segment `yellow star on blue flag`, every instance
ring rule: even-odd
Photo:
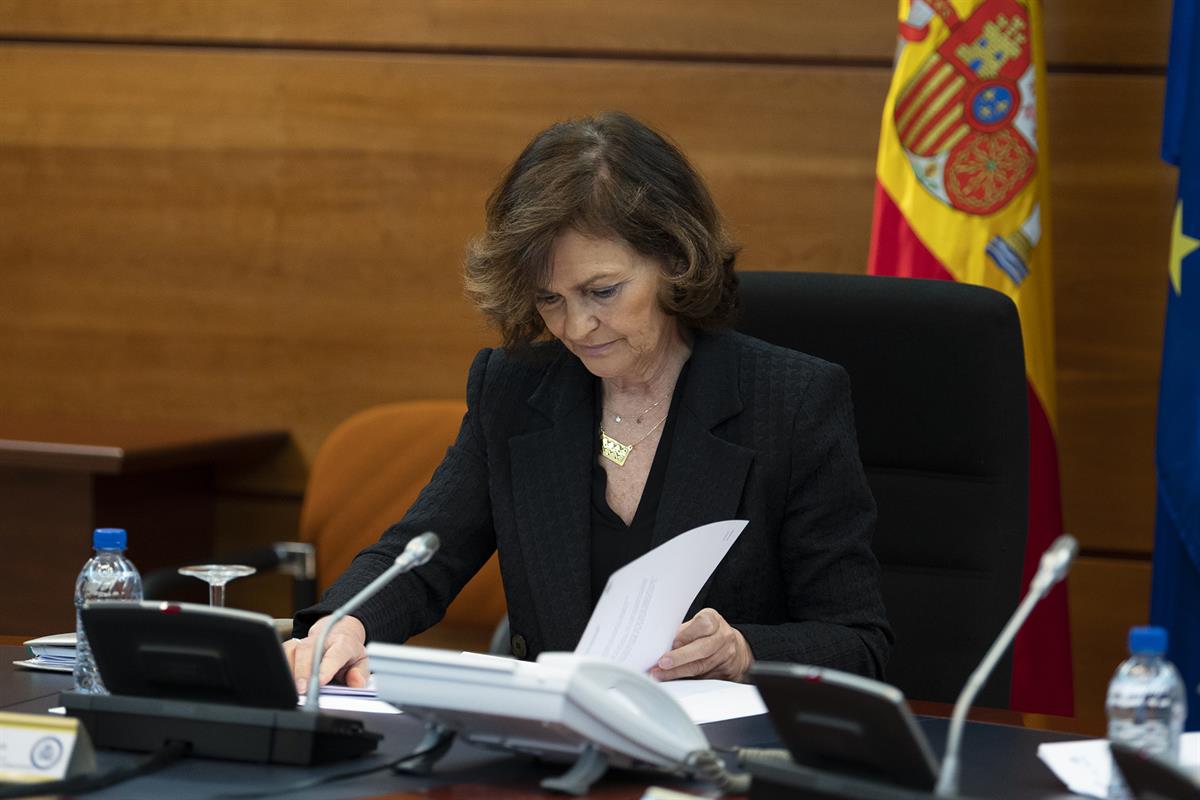
[[[1200,239],[1186,235],[1183,231],[1183,203],[1181,199],[1176,205],[1176,209],[1172,229],[1169,260],[1169,275],[1174,292],[1178,295],[1182,293],[1182,273],[1183,261],[1193,252],[1200,248]]]

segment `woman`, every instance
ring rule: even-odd
[[[366,639],[403,640],[435,623],[462,586],[498,548],[515,657],[575,648],[606,579],[614,570],[671,537],[698,525],[731,517],[750,521],[706,586],[651,675],[663,680],[685,677],[741,678],[756,658],[821,664],[880,677],[892,642],[878,588],[878,567],[869,547],[875,508],[859,461],[847,377],[840,367],[726,330],[737,308],[736,252],[701,179],[674,145],[625,113],[608,113],[550,127],[526,146],[488,202],[486,233],[468,250],[466,292],[501,331],[505,347],[481,351],[469,371],[466,413],[457,440],[406,517],[357,558],[317,605],[296,615],[300,637],[387,567],[412,536],[433,529],[443,546],[431,563],[398,579],[329,633],[320,679],[366,683]],[[302,692],[311,659],[311,637],[285,644]]]

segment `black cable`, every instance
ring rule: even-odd
[[[66,794],[76,795],[91,792],[160,770],[187,754],[191,744],[184,742],[169,742],[161,749],[131,764],[117,767],[101,773],[92,773],[54,781],[16,784],[0,784],[0,798],[12,798]]]
[[[389,769],[399,773],[403,772],[405,763],[433,752],[441,746],[441,742],[436,742],[428,747],[408,753],[393,761],[338,773],[324,775],[300,781],[281,787],[275,787],[265,790],[217,795],[218,798],[227,798],[231,800],[249,800],[302,791],[333,782],[384,771]]]

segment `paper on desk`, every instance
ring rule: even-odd
[[[338,695],[338,694],[329,695],[322,693],[319,697],[319,708],[323,710],[332,710],[349,711],[363,713],[398,714],[404,713],[391,704],[373,697]],[[65,707],[57,706],[48,709],[48,713],[61,715],[65,714]],[[306,697],[301,694],[298,698],[297,708],[305,705]]]
[[[17,666],[32,670],[45,671],[63,673],[73,673],[73,659],[69,662],[65,662],[60,660],[48,659],[41,657],[34,657],[36,658],[15,660],[12,663]]]
[[[748,523],[744,520],[728,520],[698,527],[676,536],[613,573],[610,577],[575,652],[619,663],[639,671],[647,671],[670,648],[676,631],[700,590]]]
[[[402,713],[399,709],[384,701],[375,698],[356,696],[322,694],[319,698],[319,708],[323,710],[335,710],[365,713],[398,714]],[[304,707],[306,698],[301,695],[298,699],[298,707]]]
[[[1106,796],[1111,776],[1112,762],[1107,739],[1045,743],[1038,746],[1038,756],[1071,791],[1079,794],[1102,798]],[[1184,733],[1181,740],[1181,769],[1195,773],[1200,767],[1200,733]]]
[[[399,709],[383,700],[342,696],[326,696],[319,698],[319,708],[323,710],[335,710],[362,713],[384,714],[397,715],[403,712]]]
[[[366,713],[398,714],[403,712],[390,704],[377,698],[373,675],[367,687],[355,688],[332,684],[321,687],[319,698],[319,708],[325,710],[336,710]],[[298,697],[298,707],[304,707],[306,698],[303,694]]]
[[[340,696],[373,698],[377,696],[376,684],[374,675],[371,675],[365,687],[350,687],[345,685],[332,683],[324,685],[320,689],[320,694],[322,697],[329,696]]]
[[[762,714],[766,714],[766,708],[755,686],[723,680],[702,679],[665,681],[658,685],[681,705],[693,722],[701,724]]]
[[[60,655],[68,655],[73,658],[76,647],[76,632],[48,635],[24,641],[24,646],[28,647],[35,654],[43,654],[52,653]]]

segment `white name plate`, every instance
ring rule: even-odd
[[[95,770],[94,751],[86,730],[76,718],[5,712],[0,712],[0,782],[15,782],[30,783],[60,779]]]

